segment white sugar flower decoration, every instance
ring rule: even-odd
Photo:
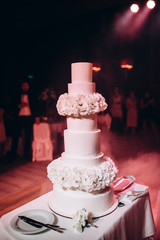
[[[89,212],[84,208],[82,209],[77,211],[75,215],[74,215],[72,219],[73,221],[73,228],[75,228],[78,232],[82,233],[83,229],[89,224],[93,225],[92,224],[93,220],[93,216],[91,212]],[[93,226],[97,227],[96,225]]]
[[[113,161],[108,157],[104,157],[104,161],[98,166],[90,168],[88,168],[81,166],[71,166],[64,164],[63,158],[60,157],[49,164],[47,168],[48,176],[49,178],[53,183],[61,188],[71,189],[90,192],[100,190],[110,186],[113,182],[116,179],[118,170],[117,169]]]
[[[76,117],[90,115],[98,113],[101,111],[104,111],[107,107],[108,106],[106,102],[105,103],[105,99],[101,94],[97,93],[89,94],[87,95],[79,94],[75,96],[65,93],[65,94],[60,95],[60,96],[57,102],[57,109],[59,114],[63,116],[72,116]]]

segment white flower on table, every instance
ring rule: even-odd
[[[83,209],[77,211],[75,215],[74,215],[72,219],[73,221],[73,228],[75,228],[78,232],[82,233],[82,232],[84,228],[85,227],[86,227],[88,223],[92,223],[93,221],[92,217],[92,213],[87,211],[84,207]]]

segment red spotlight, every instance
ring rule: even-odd
[[[133,13],[137,13],[139,11],[139,7],[138,4],[132,4],[130,8],[130,9]]]
[[[153,9],[154,8],[156,4],[154,0],[149,0],[146,4],[149,9]]]

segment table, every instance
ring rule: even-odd
[[[99,228],[90,227],[92,228],[85,228],[84,233],[77,233],[72,227],[72,220],[57,215],[58,225],[67,229],[64,233],[59,233],[51,230],[41,233],[33,235],[23,235],[17,232],[10,228],[9,224],[12,217],[19,213],[27,210],[36,209],[44,209],[50,211],[48,204],[48,201],[52,193],[50,192],[6,214],[1,217],[0,226],[0,239],[7,240],[58,240],[62,239],[63,240],[90,240],[88,239],[97,240],[138,240],[146,238],[155,234],[155,229],[150,202],[149,194],[148,192],[143,196],[139,198],[132,202],[128,203],[123,207],[118,207],[115,211],[108,215],[97,219],[95,223]],[[140,185],[135,183],[127,190],[129,191],[143,185]]]

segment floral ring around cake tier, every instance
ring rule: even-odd
[[[108,106],[106,102],[105,103],[105,99],[101,94],[97,93],[90,94],[86,95],[80,94],[76,95],[76,96],[65,93],[60,96],[57,102],[57,109],[59,114],[63,116],[72,116],[76,117],[90,115],[98,113],[105,110],[107,107]]]
[[[48,176],[51,181],[56,185],[62,188],[68,189],[72,189],[77,190],[89,192],[100,191],[98,190],[104,189],[112,184],[116,177],[118,171],[113,161],[108,157],[104,157],[104,161],[98,166],[100,167],[87,168],[80,166],[71,166],[64,164],[61,158],[55,160],[48,165]]]

